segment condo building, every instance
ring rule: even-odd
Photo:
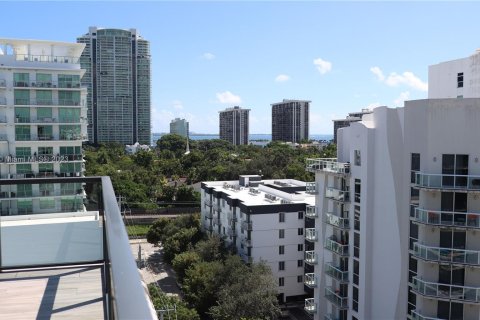
[[[362,111],[349,113],[347,117],[343,119],[341,119],[333,120],[334,128],[333,142],[336,144],[337,142],[337,130],[344,127],[348,127],[351,123],[361,121],[363,116],[363,115],[371,113],[372,111],[368,109],[362,109]]]
[[[230,142],[234,145],[248,145],[249,140],[249,113],[250,109],[246,109],[236,106],[232,108],[228,108],[224,110],[219,112],[219,138]]]
[[[314,319],[479,319],[480,312],[480,182],[479,150],[476,141],[479,141],[480,97],[459,99],[455,98],[432,98],[406,102],[403,108],[392,109],[385,107],[376,108],[371,114],[364,115],[362,120],[338,131],[337,159],[307,159],[307,170],[315,173],[316,211],[320,214],[314,219],[314,227],[305,231],[315,235],[314,248],[309,254],[315,255],[317,262],[308,276],[314,277],[316,285],[305,302],[305,310]]]
[[[0,39],[0,174],[2,179],[65,177],[81,177],[84,169],[82,149],[82,142],[87,140],[86,110],[85,103],[87,92],[80,82],[85,71],[80,68],[79,59],[85,44],[35,40]],[[45,212],[60,211],[68,209],[72,211],[83,210],[83,203],[81,194],[82,184],[72,183],[65,185],[46,183],[31,185],[14,185],[2,186],[0,193],[1,215],[27,214],[33,212]]]
[[[282,102],[271,104],[272,108],[272,141],[281,141],[286,142],[299,143],[303,140],[309,139],[309,109],[311,101],[303,100],[291,100],[283,99]]]
[[[143,39],[135,29],[125,30],[90,27],[88,33],[77,38],[77,42],[85,44],[85,48],[80,59],[81,67],[86,70],[82,83],[88,90],[87,102],[88,114],[88,132],[89,142],[95,144],[107,142],[114,142],[131,145],[137,143],[151,145],[151,90],[150,51],[149,42]]]
[[[189,122],[184,119],[176,118],[171,121],[170,126],[170,134],[176,134],[184,137],[188,137],[189,135]]]
[[[281,301],[291,301],[303,298],[305,294],[304,283],[310,283],[311,279],[304,276],[305,224],[304,219],[305,215],[315,215],[315,197],[309,193],[310,185],[301,181],[288,179],[272,180],[263,180],[257,175],[243,175],[236,181],[225,181],[203,182],[201,186],[201,223],[202,229],[209,233],[223,237],[225,243],[237,252],[246,263],[264,261],[269,265],[276,280]]]

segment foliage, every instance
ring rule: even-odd
[[[145,236],[148,232],[150,229],[151,225],[139,225],[136,224],[132,225],[126,225],[128,236]]]
[[[200,320],[199,316],[195,309],[192,309],[187,306],[187,304],[178,298],[173,296],[168,296],[159,290],[154,284],[149,284],[148,288],[151,300],[156,310],[164,310],[170,308],[176,307],[176,320]]]
[[[172,262],[172,266],[176,274],[178,282],[182,283],[185,277],[186,273],[187,270],[195,264],[201,261],[201,259],[199,255],[194,251],[186,251],[188,252],[183,252],[176,255]]]

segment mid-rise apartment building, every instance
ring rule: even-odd
[[[219,181],[202,183],[202,193],[201,226],[206,231],[224,238],[227,245],[234,249],[247,262],[264,260],[269,265],[274,276],[277,280],[278,290],[281,300],[288,301],[303,298],[305,294],[304,283],[311,281],[304,277],[305,224],[304,219],[305,215],[314,214],[315,197],[309,193],[310,189],[305,182],[290,179],[272,180],[261,180],[261,176],[253,175],[240,176],[238,181]]]
[[[79,58],[85,45],[83,44],[36,40],[0,39],[0,174],[2,179],[63,177],[81,177],[84,169],[82,149],[82,142],[87,140],[86,110],[85,103],[87,91],[81,84],[81,79],[85,71],[80,68]],[[2,215],[24,214],[34,212],[52,212],[69,209],[73,211],[83,207],[81,192],[82,185],[77,183],[65,184],[42,183],[44,184],[14,185],[2,186],[0,197]]]
[[[189,135],[189,122],[184,119],[176,118],[171,121],[170,126],[170,134],[176,134],[184,137],[188,137]]]
[[[77,42],[85,44],[85,48],[80,59],[81,67],[87,71],[81,81],[88,89],[87,105],[88,109],[88,130],[89,142],[95,144],[105,142],[116,142],[130,145],[136,143],[151,145],[151,92],[150,49],[149,42],[143,39],[135,29],[124,30],[118,29],[106,29],[94,27],[90,27],[88,33],[77,38]]]
[[[249,113],[250,109],[246,109],[236,106],[232,108],[228,108],[224,110],[219,112],[219,133],[220,139],[228,141],[235,145],[247,145],[249,140]]]
[[[315,319],[478,319],[480,315],[480,215],[480,185],[479,140],[480,98],[433,98],[406,102],[404,108],[390,109],[386,107],[378,107],[370,114],[364,115],[362,120],[338,131],[338,159],[311,159],[307,161],[307,170],[315,172],[316,210],[319,214],[314,220],[314,228],[305,232],[316,234],[313,254],[317,260],[311,275],[317,284],[311,296],[305,300],[305,310]]]
[[[303,100],[291,100],[283,99],[282,102],[272,104],[272,141],[278,141],[298,143],[309,138],[309,109],[311,101]]]
[[[362,109],[362,111],[349,113],[347,117],[345,119],[341,119],[333,120],[334,126],[334,137],[333,139],[334,143],[337,143],[337,130],[344,127],[348,127],[351,123],[361,121],[363,115],[371,113],[372,111],[368,109]]]

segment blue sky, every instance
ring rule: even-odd
[[[74,42],[76,37],[88,32],[88,26],[115,28],[137,28],[143,37],[151,42],[152,66],[152,132],[167,132],[171,118],[184,117],[190,121],[190,131],[208,133],[218,133],[218,111],[234,105],[250,108],[250,133],[271,133],[271,103],[287,98],[312,100],[310,134],[332,134],[332,119],[343,117],[349,112],[379,105],[401,106],[404,100],[427,98],[428,65],[468,56],[480,47],[478,15],[480,3],[436,2],[166,2],[2,2],[2,38],[42,39]]]

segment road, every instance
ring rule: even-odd
[[[156,247],[146,241],[146,239],[132,239],[130,242],[132,253],[136,261],[138,261],[139,251],[139,245],[141,248],[141,254],[144,261],[146,262],[139,265],[139,269],[142,277],[146,284],[154,283],[156,282],[160,287],[162,291],[168,295],[174,295],[181,296],[181,291],[176,282],[176,278],[175,273],[168,264],[163,261],[162,247]]]

